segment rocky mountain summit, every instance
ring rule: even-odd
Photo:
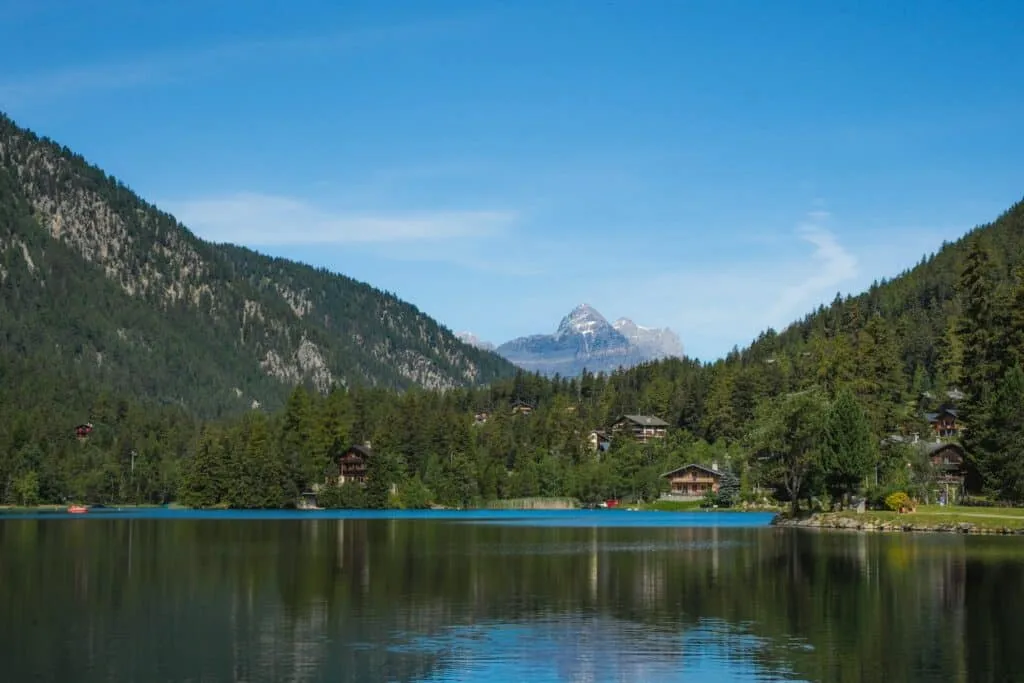
[[[608,372],[621,367],[631,367],[647,361],[673,356],[681,356],[683,352],[678,335],[670,330],[643,327],[626,318],[621,318],[612,324],[595,308],[585,303],[577,306],[561,320],[554,334],[538,334],[514,339],[497,347],[497,352],[519,367],[547,375],[578,376],[584,369],[594,372]]]

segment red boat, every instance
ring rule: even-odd
[[[70,505],[67,511],[73,514],[84,514],[89,510],[88,506],[80,505]]]

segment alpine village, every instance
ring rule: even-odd
[[[208,243],[74,152],[3,117],[0,132],[0,505],[19,506],[173,505],[203,508],[389,508],[543,506],[778,508],[784,516],[843,509],[912,511],[917,504],[1010,505],[1024,502],[1024,202],[928,256],[899,276],[810,312],[781,331],[768,328],[749,344],[712,363],[674,357],[608,373],[548,377],[523,371],[494,353],[468,345],[424,313],[384,291],[337,274],[230,245]]]

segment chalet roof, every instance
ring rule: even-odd
[[[932,422],[938,419],[941,415],[946,414],[950,415],[955,418],[959,417],[957,409],[943,408],[937,411],[924,413],[925,419]]]
[[[625,420],[641,426],[650,427],[669,427],[668,423],[655,416],[637,415],[623,415],[617,422]]]
[[[364,458],[370,458],[374,457],[374,453],[369,447],[362,445],[357,444],[350,447],[347,452],[354,452],[360,455]]]
[[[660,477],[667,477],[692,468],[698,469],[712,476],[717,478],[722,476],[722,472],[693,463],[673,469],[673,470],[663,473]]]
[[[934,441],[932,442],[920,442],[919,447],[929,456],[946,449],[950,449],[956,451],[961,457],[965,457],[966,453],[963,447],[959,443],[951,442]]]
[[[609,439],[608,435],[606,431],[599,429],[593,429],[590,433],[595,435],[600,438]]]

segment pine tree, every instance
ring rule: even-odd
[[[1024,372],[1020,364],[1014,364],[1007,372],[991,394],[989,410],[990,420],[982,424],[980,430],[973,430],[972,443],[987,456],[979,461],[979,470],[988,488],[1006,500],[1019,501],[1024,500]]]
[[[367,474],[365,492],[366,506],[372,509],[385,509],[391,507],[392,491],[397,489],[405,480],[405,467],[401,457],[388,450],[376,450],[367,464]]]
[[[961,299],[962,315],[957,329],[963,349],[963,376],[966,398],[961,408],[961,416],[967,428],[963,440],[966,451],[980,472],[994,472],[992,460],[998,456],[996,441],[992,440],[993,416],[992,390],[1002,377],[1006,354],[1004,330],[1000,328],[1001,318],[994,270],[987,250],[977,237],[973,243],[959,282],[959,295]]]
[[[878,462],[877,438],[873,435],[867,414],[849,388],[840,391],[827,412],[824,423],[824,440],[821,465],[830,495],[834,498],[845,497],[856,491],[865,477]]]

